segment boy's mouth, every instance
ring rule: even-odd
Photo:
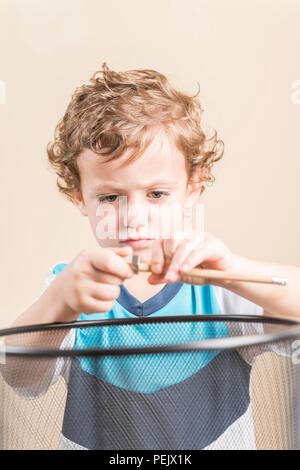
[[[153,240],[154,239],[146,238],[141,238],[139,239],[132,239],[122,240],[121,243],[122,245],[126,245],[131,246],[134,248],[145,247],[150,245]]]

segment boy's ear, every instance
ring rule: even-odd
[[[203,186],[203,182],[201,178],[201,174],[196,178],[191,178],[189,181],[187,185],[186,197],[186,201],[185,206],[188,207],[192,207],[199,197]]]
[[[73,202],[78,208],[83,216],[87,216],[88,215],[85,204],[80,191],[76,192],[73,192],[72,196]]]

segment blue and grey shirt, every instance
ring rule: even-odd
[[[251,366],[254,360],[254,354],[239,354],[226,350],[214,350],[191,353],[145,356],[128,356],[118,360],[112,357],[92,358],[85,357],[57,359],[55,372],[52,378],[42,382],[54,384],[61,375],[69,385],[60,440],[60,448],[65,449],[230,449],[255,449],[255,444],[250,395]],[[92,320],[148,316],[155,317],[181,315],[232,314],[262,315],[263,308],[223,288],[211,285],[197,286],[176,282],[165,285],[156,295],[141,303],[122,285],[119,297],[110,311],[104,313],[82,314],[77,320]],[[180,343],[229,335],[226,322],[190,322],[174,324],[171,330],[166,323],[156,323],[155,328],[142,328],[138,325],[119,327],[73,328],[64,339],[61,347],[81,349],[96,347],[102,348],[157,345],[159,338]],[[68,264],[61,263],[54,266],[46,276],[45,289]],[[47,390],[39,389],[25,394],[30,398],[43,395]]]

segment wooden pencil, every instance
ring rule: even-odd
[[[266,283],[271,284],[275,284],[285,286],[287,283],[287,279],[285,278],[269,275],[255,275],[251,276],[223,271],[207,269],[201,269],[195,268],[190,271],[185,273],[181,273],[179,282],[182,282],[196,285],[205,283],[205,280],[231,280],[245,282]],[[144,263],[139,262],[139,256],[133,255],[132,260],[129,264],[131,265],[135,273],[137,273],[141,271],[146,272],[152,272],[150,264]]]

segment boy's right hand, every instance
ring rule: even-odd
[[[124,280],[130,278],[134,274],[129,264],[121,258],[132,254],[132,247],[99,248],[92,249],[86,249],[80,252],[52,283],[56,283],[56,295],[61,301],[57,321],[64,322],[72,321],[76,320],[81,313],[94,313],[106,312],[112,309],[115,299],[120,295],[120,286]]]

